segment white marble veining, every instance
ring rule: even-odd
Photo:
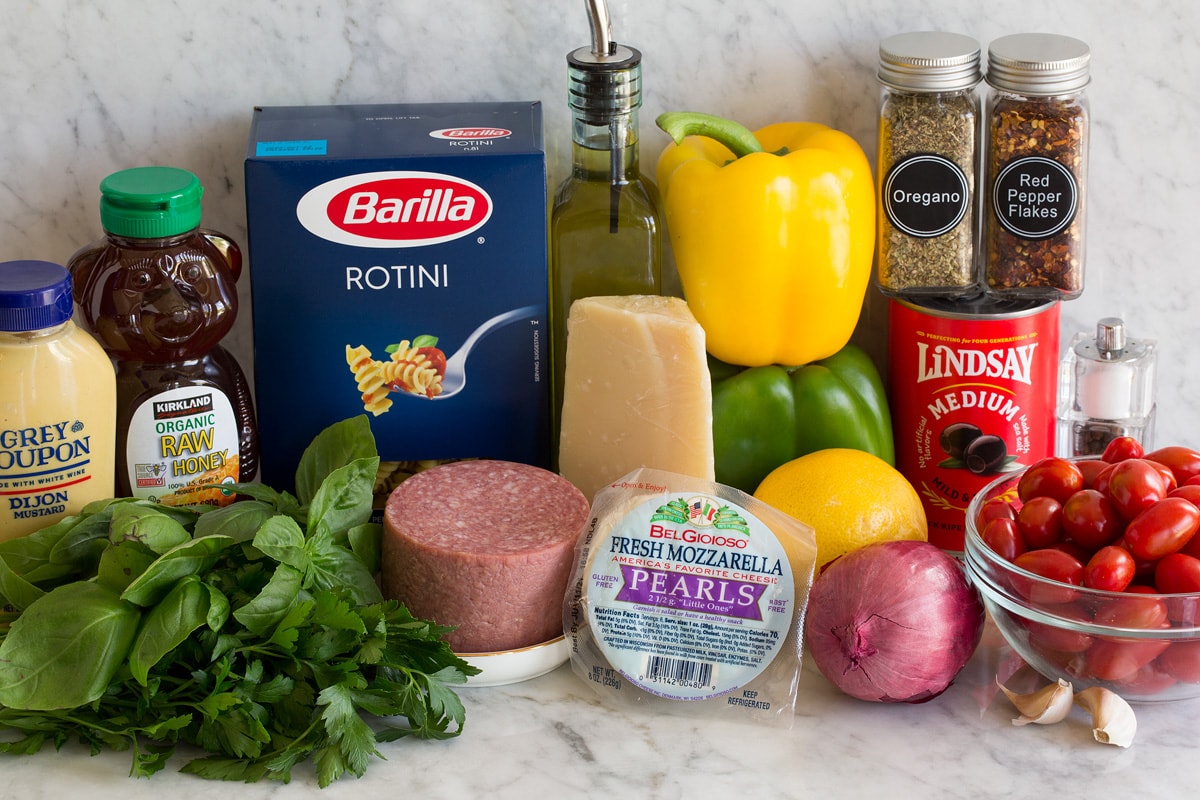
[[[74,793],[92,800],[199,799],[234,790],[242,800],[291,797],[356,798],[489,799],[638,797],[647,800],[736,797],[787,800],[805,798],[869,799],[884,797],[954,800],[961,798],[1112,797],[1192,797],[1200,771],[1195,755],[1195,719],[1200,701],[1137,706],[1138,732],[1129,749],[1094,742],[1088,716],[1076,707],[1068,719],[1053,726],[1012,726],[1015,711],[993,688],[998,650],[984,645],[950,690],[918,706],[863,703],[840,694],[809,664],[801,675],[794,725],[789,729],[657,715],[607,706],[566,666],[526,684],[458,690],[468,711],[465,731],[459,738],[443,742],[401,741],[379,746],[385,760],[372,760],[363,778],[346,777],[319,791],[311,765],[296,767],[290,784],[223,785],[176,772],[186,758],[179,752],[163,771],[148,779],[128,778],[129,754],[107,752],[93,758],[77,745],[21,757],[0,757],[0,798],[50,800]]]
[[[553,184],[566,170],[565,53],[590,41],[583,0],[455,0],[451,2],[336,0],[160,2],[51,0],[0,5],[0,40],[6,53],[0,81],[0,257],[66,260],[76,248],[98,235],[97,184],[110,171],[156,161],[195,170],[206,186],[205,223],[246,241],[242,162],[253,105],[450,100],[542,99]],[[1194,158],[1193,132],[1200,124],[1193,90],[1200,75],[1200,8],[1188,0],[1166,0],[1136,5],[1116,0],[1016,1],[983,7],[946,0],[846,0],[824,3],[708,0],[680,3],[610,1],[615,37],[644,51],[643,159],[650,168],[666,140],[652,121],[663,110],[687,108],[734,116],[753,127],[782,119],[812,119],[852,133],[873,158],[878,95],[874,76],[879,39],[897,32],[938,28],[971,34],[983,43],[1012,32],[1049,30],[1088,41],[1093,53],[1091,174],[1086,291],[1063,308],[1063,341],[1106,315],[1124,316],[1131,335],[1159,341],[1159,440],[1200,445],[1200,418],[1190,407],[1196,391],[1193,240],[1200,197],[1200,161]],[[886,302],[872,289],[856,337],[879,360],[885,355]],[[228,343],[247,368],[251,365],[249,280],[242,280],[242,315]]]
[[[105,0],[11,0],[0,5],[0,259],[39,258],[61,261],[98,234],[97,184],[113,170],[152,162],[194,170],[206,186],[205,223],[246,241],[242,162],[252,106],[365,102],[542,99],[553,183],[563,175],[566,161],[565,53],[589,40],[582,0],[285,0]],[[941,0],[842,0],[820,3],[789,0],[612,0],[615,37],[644,51],[643,159],[651,166],[666,139],[652,123],[661,110],[688,108],[736,117],[753,127],[782,119],[811,119],[844,129],[873,154],[877,105],[874,73],[879,39],[905,30],[942,29],[971,34],[984,43],[1007,33],[1046,30],[1088,41],[1093,53],[1091,173],[1086,292],[1063,308],[1064,340],[1106,315],[1123,315],[1133,336],[1159,340],[1159,440],[1200,446],[1200,418],[1193,406],[1200,389],[1195,256],[1200,180],[1194,137],[1200,128],[1200,5],[1190,0],[1058,0],[983,4]],[[437,797],[640,796],[880,797],[1177,796],[1194,791],[1200,771],[1195,755],[1197,703],[1141,707],[1138,740],[1129,751],[1093,744],[1081,716],[1049,729],[1014,728],[1002,703],[981,707],[977,696],[991,686],[991,651],[983,650],[960,682],[938,700],[919,706],[882,706],[849,701],[809,669],[802,679],[796,724],[789,732],[606,710],[567,669],[517,686],[463,690],[469,716],[467,732],[455,741],[390,743],[362,781],[345,780],[321,794],[328,797]],[[88,755],[70,747],[30,758],[0,758],[0,797],[36,800],[81,792],[92,798],[205,797],[220,787],[168,771],[147,782],[127,779],[128,754]],[[864,310],[859,337],[876,355],[882,351],[885,307],[873,291]],[[249,281],[243,278],[241,317],[228,343],[246,367],[251,363]],[[241,797],[291,796],[316,786],[302,769],[290,787],[259,785],[236,789]]]

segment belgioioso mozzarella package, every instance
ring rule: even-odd
[[[601,695],[619,704],[645,704],[677,713],[732,717],[788,725],[792,724],[802,652],[804,612],[813,577],[817,545],[811,527],[736,489],[704,480],[651,469],[638,469],[596,494],[590,522],[576,547],[576,563],[564,603],[564,628],[569,642],[572,670]]]

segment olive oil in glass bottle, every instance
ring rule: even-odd
[[[585,296],[661,294],[662,228],[656,188],[639,171],[638,109],[641,103],[641,52],[612,41],[604,0],[588,0],[593,42],[568,54],[569,102],[572,113],[572,172],[557,189],[551,215],[551,302],[553,381],[554,449],[557,453],[558,423],[561,410],[566,357],[567,321],[572,301]]]

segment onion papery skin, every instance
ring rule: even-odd
[[[806,615],[806,639],[810,655],[821,673],[845,694],[866,701],[893,703],[919,703],[928,701],[945,691],[970,659],[981,639],[986,614],[977,590],[967,577],[960,562],[935,545],[919,541],[886,541],[864,546],[833,561],[814,579]]]

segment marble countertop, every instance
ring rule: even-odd
[[[1195,758],[1195,722],[1200,700],[1137,705],[1138,733],[1129,749],[1094,742],[1088,716],[1077,707],[1066,721],[1052,726],[1014,726],[1012,705],[994,689],[994,678],[1007,653],[989,631],[972,660],[945,694],[921,705],[870,704],[841,695],[809,662],[802,671],[792,729],[709,721],[608,707],[565,665],[544,676],[508,686],[459,688],[468,716],[462,736],[445,742],[401,741],[379,745],[385,760],[372,760],[363,778],[345,777],[321,791],[310,766],[296,767],[290,784],[222,784],[178,773],[185,760],[182,750],[161,772],[148,779],[128,778],[129,754],[108,752],[92,757],[78,744],[29,756],[0,756],[4,784],[0,797],[38,800],[79,794],[93,800],[171,797],[175,800],[212,797],[214,792],[235,790],[241,800],[290,796],[454,798],[635,797],[654,800],[732,795],[774,798],[838,798],[919,797],[925,800],[970,797],[1180,797],[1193,794],[1200,767]]]

